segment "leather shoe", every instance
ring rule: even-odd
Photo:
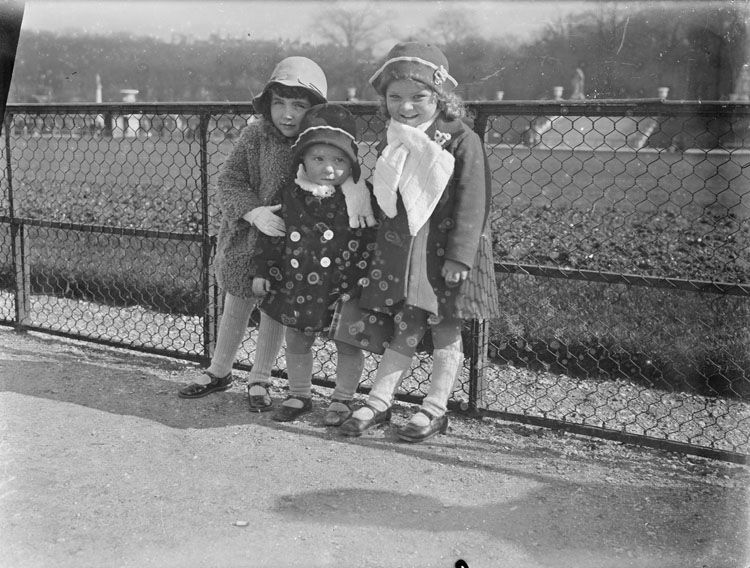
[[[224,377],[217,377],[205,370],[204,373],[211,379],[211,383],[205,384],[191,383],[178,391],[178,397],[191,399],[204,397],[214,392],[225,391],[231,387],[233,379],[231,372]]]
[[[303,403],[301,407],[296,407],[282,404],[277,406],[272,418],[274,421],[285,422],[291,422],[301,415],[312,410],[312,398],[308,397],[302,397],[290,396],[285,400],[297,400]]]
[[[418,426],[410,422],[397,431],[397,437],[402,440],[414,443],[426,440],[434,436],[439,433],[445,434],[449,424],[448,418],[445,414],[437,418],[425,410],[421,409],[417,412],[423,414],[429,418],[430,422],[427,426]]]
[[[340,426],[348,419],[352,416],[353,412],[351,408],[351,401],[348,401],[336,399],[332,399],[324,417],[324,424],[327,426],[331,426],[335,427]],[[341,405],[339,410],[333,410],[331,407],[335,404]]]
[[[368,405],[365,406],[371,409],[373,415],[370,419],[364,420],[352,416],[342,423],[339,429],[342,434],[351,437],[358,437],[364,432],[378,425],[390,422],[392,413],[390,407],[384,411],[380,412]]]
[[[268,384],[259,382],[255,382],[247,385],[247,393],[249,409],[252,412],[256,412],[260,413],[269,411],[273,409],[273,403],[268,390]],[[250,395],[250,389],[255,386],[259,386],[263,388],[265,392],[260,395]]]

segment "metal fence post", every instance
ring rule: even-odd
[[[209,231],[209,195],[208,172],[208,129],[210,117],[209,112],[201,112],[200,117],[200,178],[202,233],[202,268],[201,272],[202,284],[203,318],[203,354],[206,360],[210,360],[216,340],[215,303],[212,296],[215,292],[211,273],[212,241]]]
[[[16,327],[17,331],[22,331],[29,323],[29,315],[31,310],[30,301],[31,292],[30,285],[30,271],[26,253],[26,230],[23,223],[17,223],[14,221],[11,225],[12,255],[14,264],[15,286],[15,311]]]
[[[24,224],[16,220],[15,216],[10,133],[13,114],[6,111],[3,124],[5,134],[6,154],[6,176],[7,180],[11,243],[11,255],[14,268],[14,285],[15,317],[16,329],[21,332],[29,323],[31,289],[30,284],[30,270],[26,253],[26,230]]]
[[[472,343],[471,346],[469,376],[469,411],[473,412],[486,407],[485,395],[487,391],[485,381],[485,375],[484,371],[487,363],[487,355],[489,343],[489,322],[485,319],[473,319],[471,326]]]
[[[223,296],[217,282],[215,277],[212,272],[209,263],[209,269],[207,274],[208,282],[208,302],[207,311],[208,315],[205,319],[204,325],[207,330],[208,336],[207,351],[209,359],[213,356],[217,339],[219,322],[223,309]],[[216,236],[211,236],[209,246],[210,258],[214,258],[217,242]]]
[[[473,319],[471,325],[471,337],[472,341],[470,358],[469,379],[469,411],[474,412],[481,408],[486,407],[485,400],[486,386],[484,373],[487,361],[487,355],[489,344],[489,322],[484,319]],[[484,145],[489,115],[480,108],[474,108],[475,117],[474,130]]]

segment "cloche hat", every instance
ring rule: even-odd
[[[356,142],[357,131],[355,118],[348,110],[338,104],[326,103],[311,107],[305,114],[300,123],[300,133],[293,147],[293,160],[294,164],[300,163],[305,150],[314,144],[327,144],[340,149],[347,155],[351,164],[353,182],[358,182],[361,172],[358,160],[358,148]]]
[[[384,95],[387,87],[392,81],[400,79],[411,79],[421,82],[439,93],[448,93],[453,91],[458,83],[449,73],[449,65],[447,59],[440,49],[431,44],[416,42],[397,43],[387,54],[385,62],[372,76],[369,81],[372,86],[380,95]]]
[[[280,61],[276,66],[260,94],[254,98],[252,102],[257,113],[263,113],[268,107],[268,90],[274,83],[293,87],[300,87],[306,89],[312,96],[314,103],[325,103],[327,99],[327,79],[321,67],[310,59],[302,56],[291,56]]]

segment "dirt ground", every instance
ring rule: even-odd
[[[274,423],[268,415],[252,415],[246,410],[242,380],[228,392],[193,401],[179,399],[175,392],[195,370],[193,364],[0,328],[0,567],[133,567],[345,567],[596,568],[645,567],[750,568],[749,494],[750,468],[577,436],[497,420],[453,416],[449,433],[417,446],[398,442],[389,426],[359,439],[344,438],[321,424],[328,389],[316,388],[316,411],[291,424]],[[394,424],[405,422],[412,410],[406,405],[396,408]],[[285,381],[276,381],[274,398],[284,397]]]

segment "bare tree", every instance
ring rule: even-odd
[[[315,18],[315,23],[320,34],[334,44],[343,47],[351,52],[368,48],[372,45],[385,21],[382,15],[377,14],[370,8],[359,9],[343,6],[337,3],[333,7],[318,14]]]
[[[474,16],[461,8],[451,8],[443,10],[441,9],[438,14],[431,19],[430,25],[421,31],[421,35],[437,45],[443,46],[462,42],[477,35],[476,30],[477,26],[474,20]]]

